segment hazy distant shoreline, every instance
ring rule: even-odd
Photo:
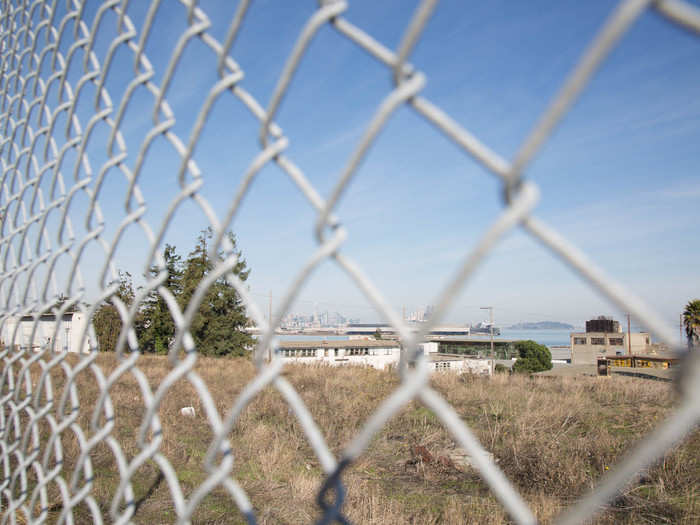
[[[574,326],[567,323],[558,322],[550,321],[543,321],[539,322],[523,322],[512,325],[508,329],[521,330],[573,330]]]

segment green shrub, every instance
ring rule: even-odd
[[[530,340],[526,341],[517,341],[514,346],[517,351],[519,356],[513,366],[513,372],[533,373],[552,369],[551,354],[548,348],[533,341]]]

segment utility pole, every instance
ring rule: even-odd
[[[269,296],[268,315],[268,321],[271,326],[272,322],[272,291],[270,291]]]
[[[631,343],[631,326],[630,315],[631,314],[627,313],[628,334],[628,355],[632,356]]]
[[[482,307],[479,309],[489,310],[489,319],[490,325],[489,327],[490,337],[491,357],[495,359],[494,346],[493,330],[494,322],[494,316],[493,311],[494,309],[491,305],[486,307]]]
[[[683,344],[683,313],[679,314],[679,337],[680,335],[679,344],[679,348],[682,348]]]

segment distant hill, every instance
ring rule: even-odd
[[[573,330],[575,326],[565,323],[549,321],[542,321],[540,322],[524,322],[516,324],[509,327],[510,329],[525,330],[552,329]]]

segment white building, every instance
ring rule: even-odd
[[[387,366],[398,364],[400,354],[400,347],[398,342],[389,340],[376,340],[363,339],[359,340],[321,340],[299,341],[284,341],[280,343],[278,351],[282,357],[295,362],[310,364],[320,363],[334,366],[348,364],[371,366],[378,369],[383,369]]]
[[[284,341],[280,343],[278,351],[283,358],[297,363],[314,364],[324,364],[332,366],[351,365],[370,366],[377,369],[384,369],[388,366],[397,366],[400,359],[401,348],[398,342],[393,340],[352,339],[344,340]],[[442,354],[437,353],[438,344],[434,342],[420,344],[422,350],[428,357],[429,367],[437,371],[446,371],[469,372],[481,375],[491,375],[493,368],[493,359],[478,359],[462,356]]]
[[[37,350],[44,346],[53,344],[56,351],[80,352],[80,335],[86,322],[86,316],[81,312],[68,312],[63,314],[62,318],[59,323],[53,313],[46,313],[37,318],[30,315],[19,317],[10,317],[6,319],[0,331],[0,341],[6,346],[12,345]],[[89,352],[89,346],[86,338],[82,351]],[[34,330],[34,338],[31,337]]]
[[[494,363],[493,359],[466,357],[461,355],[432,353],[428,355],[430,369],[437,371],[449,371],[469,373],[477,375],[491,376],[493,373]]]

